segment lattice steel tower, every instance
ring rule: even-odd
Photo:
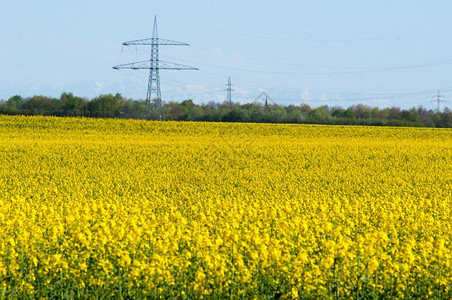
[[[446,101],[444,100],[442,100],[440,99],[445,97],[441,95],[440,94],[440,93],[438,89],[438,94],[432,97],[435,98],[437,98],[431,101],[432,102],[436,102],[437,104],[437,108],[436,112],[439,113],[440,111],[440,103],[445,103]]]
[[[193,67],[159,60],[159,45],[186,46],[190,45],[186,43],[168,40],[158,38],[157,25],[157,20],[155,15],[154,21],[152,38],[124,42],[123,46],[151,45],[151,56],[149,61],[143,61],[113,66],[113,69],[149,69],[150,71],[148,83],[148,88],[146,100],[146,106],[151,108],[151,104],[154,104],[157,111],[159,120],[163,119],[161,94],[159,70],[163,69],[170,70],[199,70]]]
[[[229,75],[228,82],[226,85],[228,87],[224,90],[227,91],[227,101],[231,106],[232,104],[232,99],[231,92],[233,91],[231,82],[231,78]]]

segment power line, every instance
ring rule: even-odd
[[[297,66],[305,68],[333,69],[342,69],[345,71],[319,72],[309,72],[287,71],[258,70],[257,69],[241,68],[211,64],[200,62],[191,62],[200,65],[217,68],[253,73],[277,74],[296,75],[340,75],[355,74],[374,73],[378,73],[390,71],[421,68],[430,67],[442,65],[452,64],[452,59],[447,59],[445,60],[437,61],[425,63],[418,64],[404,65],[385,67],[352,68],[329,67],[327,66],[310,66],[293,64],[292,66]],[[268,63],[279,64],[286,64],[284,63],[278,63],[273,61]],[[246,59],[246,57],[240,57]]]
[[[420,32],[405,34],[390,36],[361,37],[357,38],[349,38],[327,39],[310,39],[295,37],[289,37],[269,36],[252,34],[244,33],[232,32],[225,30],[184,22],[169,18],[165,19],[187,26],[198,28],[209,31],[250,38],[281,41],[287,41],[310,42],[330,42],[334,43],[339,42],[366,42],[370,41],[393,40],[399,40],[409,38],[414,38],[422,36],[436,35],[438,34],[449,33],[450,29],[444,29],[427,32]]]
[[[215,77],[222,79],[223,75],[220,75],[221,69],[230,70],[235,70],[252,73],[292,75],[329,75],[352,74],[358,74],[390,71],[397,70],[420,68],[450,64],[452,63],[452,59],[419,64],[404,65],[385,67],[372,67],[362,68],[314,66],[280,62],[229,54],[225,53],[226,56],[241,58],[248,60],[264,62],[271,64],[289,65],[302,68],[311,68],[334,69],[338,71],[313,72],[281,71],[273,69],[262,70],[251,68],[234,67],[200,62],[192,62],[194,63],[211,67],[217,69],[217,73],[210,73],[205,71],[201,74],[194,75],[211,79]],[[382,99],[413,97],[413,96],[431,93],[431,91],[424,92],[398,93],[394,93],[371,95],[363,97],[338,99],[333,97],[327,101],[368,101]],[[142,61],[131,64],[127,64],[130,69],[150,69],[149,61]],[[159,60],[159,66],[161,70],[167,67],[187,67],[187,66],[168,63]],[[255,88],[263,86],[262,82],[255,82],[247,80],[239,80],[242,87],[244,82],[248,82],[248,86]],[[231,92],[233,91],[229,76],[226,92],[228,92],[227,97],[227,102],[232,102]],[[127,42],[124,45],[132,45],[136,46],[140,43],[144,45],[144,41],[148,43],[153,39],[147,39]],[[159,44],[172,45],[179,42],[157,39],[163,42]],[[412,36],[437,33],[443,31],[435,31],[435,32],[415,34],[405,36]],[[211,50],[201,49],[205,51]]]

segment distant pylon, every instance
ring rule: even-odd
[[[231,92],[233,91],[231,82],[231,78],[229,75],[228,82],[226,85],[228,87],[224,90],[227,91],[227,102],[230,104],[232,104],[232,99]]]
[[[264,91],[262,92],[255,98],[253,102],[255,102],[265,97],[265,103],[264,101],[265,106],[268,106],[268,101],[270,101],[273,105],[277,105],[269,95]]]
[[[151,45],[151,56],[149,61],[144,61],[114,66],[113,69],[149,69],[150,71],[148,83],[148,88],[146,100],[146,106],[150,107],[152,102],[157,110],[159,120],[163,119],[162,105],[159,70],[161,69],[174,70],[199,70],[196,68],[184,65],[167,62],[159,60],[159,45],[177,45],[190,46],[186,43],[168,40],[158,38],[156,15],[154,19],[153,33],[152,38],[125,42],[122,44],[126,46],[139,45]]]
[[[431,100],[431,102],[436,102],[437,104],[437,111],[439,114],[440,110],[440,103],[444,103],[447,101],[443,100],[440,99],[445,97],[441,95],[440,94],[439,90],[438,89],[438,94],[432,97],[437,99]]]

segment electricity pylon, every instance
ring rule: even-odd
[[[146,100],[146,106],[149,108],[153,103],[157,109],[159,121],[163,119],[161,94],[159,70],[163,69],[168,70],[199,70],[193,67],[159,60],[159,45],[184,46],[188,46],[190,44],[158,38],[156,15],[154,21],[152,38],[129,41],[123,43],[124,46],[151,45],[151,56],[149,61],[143,61],[113,66],[113,69],[131,69],[135,70],[140,69],[149,69],[150,71],[148,83],[148,88]]]
[[[439,114],[440,110],[440,104],[441,102],[445,103],[446,101],[440,99],[445,97],[441,95],[440,94],[438,89],[438,94],[432,97],[437,99],[431,100],[431,102],[436,102],[437,104],[437,111]]]
[[[253,102],[255,102],[259,100],[264,98],[265,96],[265,106],[268,106],[268,101],[270,101],[273,105],[277,105],[269,95],[264,91],[262,92],[255,98]]]
[[[228,82],[226,85],[228,87],[224,90],[227,91],[227,103],[230,105],[232,105],[232,99],[231,92],[233,91],[231,82],[231,78],[229,75]]]

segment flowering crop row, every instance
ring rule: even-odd
[[[144,298],[322,298],[452,298],[452,130],[433,129],[207,123],[157,122],[71,118],[0,116],[0,298]]]

